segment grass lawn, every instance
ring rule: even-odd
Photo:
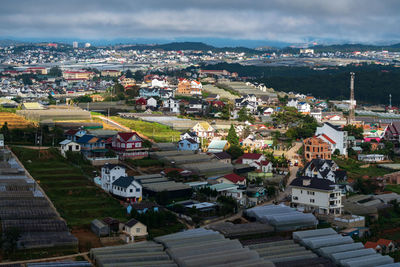
[[[121,118],[117,116],[112,116],[111,119],[143,135],[148,137],[148,138],[152,139],[156,142],[170,142],[179,140],[180,132],[172,129],[170,127],[157,123],[147,122],[139,120],[134,120]]]
[[[338,164],[339,168],[347,171],[348,175],[349,178],[353,179],[362,178],[363,176],[376,177],[382,176],[389,173],[393,172],[393,170],[378,167],[377,165],[371,164],[369,167],[365,168],[361,168],[362,165],[365,165],[365,163],[361,163],[351,158],[347,159],[333,158],[334,161]]]
[[[70,227],[75,228],[87,228],[92,220],[96,218],[101,219],[109,216],[123,221],[127,220],[125,209],[121,206],[119,202],[111,197],[98,187],[90,180],[93,168],[89,166],[78,167],[72,164],[65,159],[55,150],[41,150],[41,158],[38,157],[40,151],[18,147],[13,147],[12,150],[30,173],[40,184],[57,209],[60,214],[67,222]]]

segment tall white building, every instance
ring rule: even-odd
[[[325,179],[313,178],[304,176],[294,179],[290,185],[291,189],[291,206],[296,208],[302,210],[309,212],[315,212],[321,214],[328,215],[332,215],[336,216],[341,215],[343,206],[342,203],[342,197],[343,197],[341,189],[339,187],[329,180]]]
[[[87,48],[91,47],[91,43],[85,43],[85,48]]]
[[[338,149],[341,155],[347,155],[347,142],[348,136],[347,131],[344,131],[340,128],[329,123],[324,123],[324,125],[320,127],[317,127],[315,135],[320,138],[324,141],[330,144],[333,153],[336,149]]]
[[[78,42],[76,41],[73,42],[73,46],[74,50],[76,48],[78,48]]]
[[[112,183],[121,177],[127,176],[126,170],[124,166],[112,164],[107,164],[102,167],[101,172],[101,186],[103,190],[107,192],[111,192],[112,190]]]

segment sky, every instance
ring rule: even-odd
[[[400,42],[400,0],[228,0],[148,0],[144,1],[126,0],[0,0],[0,39],[70,40],[74,39],[98,41],[133,40],[145,42],[160,42],[164,40],[195,41],[207,40],[222,45],[229,42],[241,45],[246,43],[256,45],[305,43],[314,41],[336,43],[391,43]]]

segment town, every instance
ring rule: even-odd
[[[50,43],[26,48],[4,46],[0,52],[3,68],[0,73],[1,103],[0,124],[1,167],[0,216],[2,236],[2,260],[6,263],[25,264],[19,261],[41,258],[62,260],[57,266],[224,266],[394,266],[399,261],[400,219],[400,116],[389,95],[388,105],[373,108],[357,103],[355,73],[348,73],[349,99],[331,100],[294,92],[281,92],[238,73],[202,67],[201,63],[209,61],[242,61],[261,60],[243,53],[229,52],[168,51],[95,48],[88,43],[81,47],[75,42],[72,47]],[[318,58],[311,49],[300,52],[303,59]],[[373,57],[371,53],[349,53],[367,59]],[[350,64],[352,56],[343,56]],[[28,263],[28,266],[51,266]]]

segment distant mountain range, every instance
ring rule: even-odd
[[[142,50],[155,49],[153,50],[176,51],[194,50],[208,52],[206,51],[221,52],[236,52],[240,53],[242,52],[250,54],[257,54],[277,52],[286,53],[298,53],[300,48],[286,47],[280,48],[268,46],[263,46],[256,48],[251,48],[243,46],[232,47],[234,46],[218,47],[201,42],[169,42],[171,43],[159,44],[119,44],[112,46],[118,49],[125,50],[131,49]],[[366,51],[379,51],[386,50],[392,52],[400,52],[400,43],[389,45],[350,44],[317,45],[310,47],[316,52],[334,52],[339,51],[343,52]],[[0,40],[0,46],[17,45],[26,45],[43,44],[43,42],[29,42],[17,41],[9,39]],[[72,46],[68,42],[65,46]]]

